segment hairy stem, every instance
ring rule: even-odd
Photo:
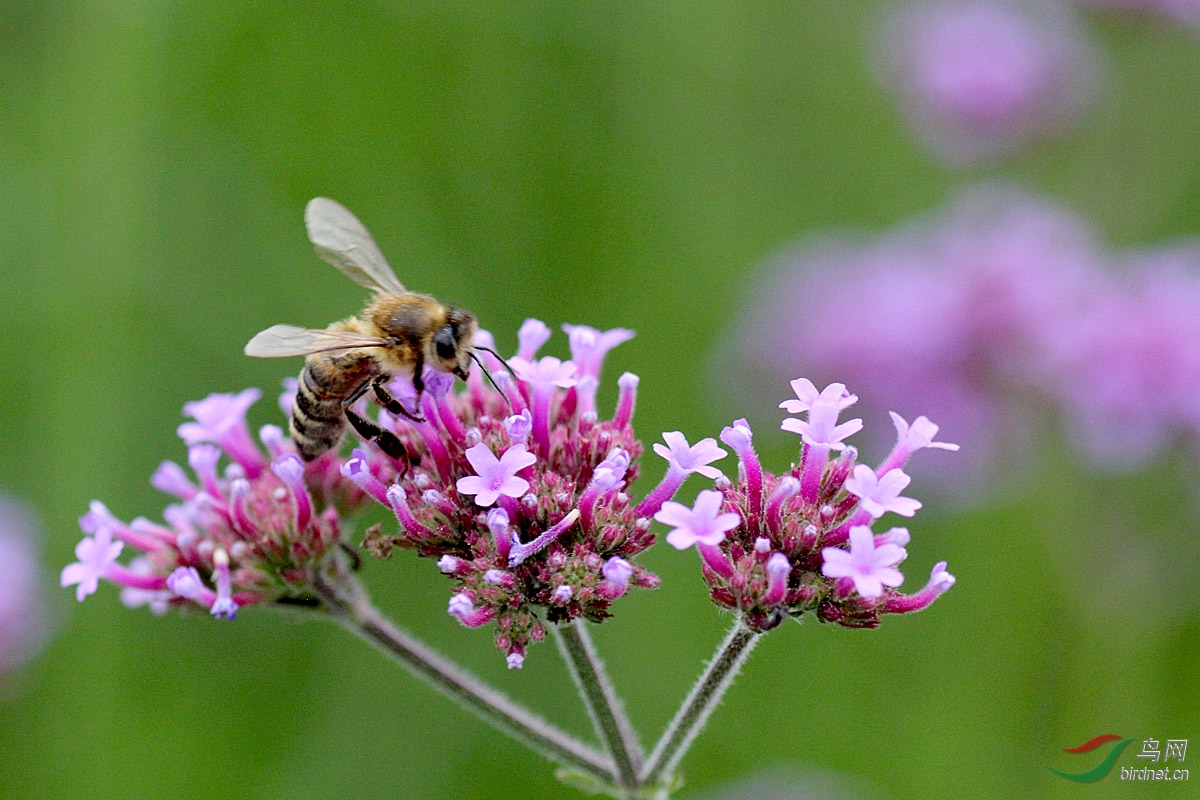
[[[566,768],[584,773],[604,786],[612,786],[616,773],[612,760],[521,706],[391,623],[371,603],[361,583],[351,575],[339,575],[335,578],[320,576],[315,582],[315,589],[329,615],[349,631],[366,640],[439,691],[499,729]]]
[[[572,623],[552,626],[561,651],[599,736],[606,746],[615,764],[619,787],[632,792],[638,788],[642,761],[642,755],[636,734],[610,682],[587,629],[587,622],[577,618]]]
[[[655,747],[644,770],[642,780],[643,785],[653,786],[671,778],[679,763],[730,685],[761,636],[746,627],[739,616],[699,680],[690,693]]]

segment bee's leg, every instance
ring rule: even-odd
[[[351,407],[374,384],[374,380],[368,380],[359,386],[343,403],[344,412],[347,420],[363,440],[374,442],[387,455],[395,459],[408,461],[408,452],[402,442],[392,433],[382,428],[375,423],[354,411]]]
[[[401,402],[394,397],[386,387],[386,380],[377,380],[373,385],[373,389],[376,401],[383,407],[391,413],[408,419],[414,422],[420,423],[425,422],[425,417],[413,414],[407,410]]]
[[[421,403],[425,386],[423,377],[424,359],[424,355],[422,351],[418,350],[413,367],[412,379],[412,383],[416,392],[416,403],[418,410],[421,408]]]
[[[364,381],[342,402],[344,409],[348,409],[364,395],[372,386],[378,378],[376,377]]]
[[[345,412],[347,420],[363,440],[374,442],[386,455],[398,460],[408,460],[407,450],[401,441],[392,433],[380,427],[375,423],[346,407]]]

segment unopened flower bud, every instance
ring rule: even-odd
[[[768,580],[767,592],[762,597],[762,605],[776,605],[782,602],[786,596],[788,579],[791,571],[791,565],[785,554],[776,552],[767,560],[766,569]]]
[[[619,557],[612,557],[605,562],[602,569],[602,574],[607,582],[623,591],[628,587],[630,579],[634,571],[632,565],[624,559]]]

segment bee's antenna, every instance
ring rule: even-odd
[[[478,365],[494,388],[505,398],[510,410],[512,409],[512,403],[502,388],[498,385],[482,360],[472,351],[470,356]],[[508,371],[510,375],[513,374],[511,368],[504,359],[497,354],[494,350],[484,347],[476,347],[477,350],[483,350],[490,353],[500,361]]]
[[[497,359],[505,368],[510,374],[516,376],[511,366],[492,348],[476,346],[475,349],[484,351],[489,353]]]

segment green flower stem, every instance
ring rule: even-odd
[[[391,623],[373,606],[360,582],[350,573],[335,576],[318,576],[314,588],[327,613],[349,631],[364,639],[445,695],[476,714],[484,720],[566,768],[583,773],[604,786],[612,786],[616,773],[612,760],[516,703]]]
[[[639,776],[642,766],[642,753],[636,734],[610,682],[590,636],[586,621],[578,618],[571,623],[551,626],[561,651],[599,736],[614,760],[619,787],[631,792],[639,789]]]
[[[734,623],[725,639],[718,648],[713,658],[655,747],[644,770],[642,780],[643,785],[652,787],[671,780],[678,765],[739,671],[741,667],[761,637],[744,625],[740,617]]]

